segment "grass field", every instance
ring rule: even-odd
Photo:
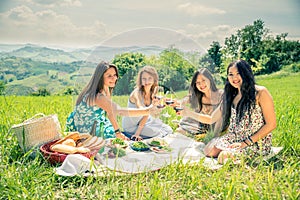
[[[212,171],[203,167],[201,163],[193,165],[174,164],[155,172],[124,176],[115,176],[94,178],[72,177],[63,177],[53,174],[53,167],[44,161],[42,156],[38,154],[34,159],[20,150],[16,138],[10,130],[11,125],[20,123],[38,113],[50,114],[57,113],[63,130],[66,118],[73,108],[74,98],[69,96],[29,97],[0,96],[0,177],[0,199],[299,199],[300,189],[299,169],[300,113],[299,105],[300,87],[300,73],[287,76],[268,76],[258,79],[258,84],[266,86],[272,94],[275,105],[277,120],[277,127],[274,133],[274,146],[283,146],[284,150],[278,155],[267,162],[249,166],[243,163],[238,167],[228,163],[217,171]],[[126,107],[127,97],[114,97],[115,101]],[[185,95],[180,92],[180,96]]]

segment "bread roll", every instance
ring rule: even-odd
[[[61,143],[63,144],[74,147],[76,146],[76,144],[74,140],[69,138],[70,139],[67,139]]]
[[[80,153],[86,153],[90,152],[90,149],[89,148],[81,147],[75,147],[77,148],[77,152]]]
[[[51,148],[52,151],[54,151],[67,154],[72,154],[77,152],[77,148],[75,147],[73,147],[68,145],[62,144],[55,144],[57,145],[53,145]]]
[[[56,144],[51,147],[51,150],[54,151],[67,154],[82,153],[86,153],[90,152],[90,149],[83,147],[76,147],[70,146],[63,144]]]
[[[76,142],[80,137],[78,132],[70,132],[68,135],[54,143],[50,148],[55,145],[58,144],[62,144],[65,140],[69,139],[72,139]]]

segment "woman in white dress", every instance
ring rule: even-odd
[[[158,74],[155,68],[150,66],[146,66],[140,69],[138,74],[136,83],[136,87],[130,95],[128,102],[128,108],[143,108],[147,107],[151,105],[155,105],[159,103],[159,99],[155,99],[155,94],[157,93],[158,83]],[[155,136],[163,137],[173,132],[172,128],[166,124],[163,123],[160,119],[152,117],[150,114],[149,116],[133,117],[123,117],[122,122],[122,126],[125,133],[133,140],[141,140],[146,138],[157,137]]]

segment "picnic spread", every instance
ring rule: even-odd
[[[60,167],[54,168],[55,173],[62,176],[72,176],[76,175],[91,176],[89,175],[98,176],[108,176],[112,174],[123,175],[134,174],[155,171],[174,163],[178,162],[182,162],[185,164],[193,164],[198,163],[202,160],[203,165],[209,169],[216,170],[224,166],[218,163],[217,159],[206,157],[205,156],[202,151],[205,145],[203,142],[198,142],[190,138],[179,133],[174,133],[162,138],[154,138],[143,140],[143,143],[149,147],[134,148],[133,145],[140,142],[136,142],[130,141],[128,145],[124,145],[125,155],[118,155],[110,157],[109,152],[112,148],[111,143],[111,139],[108,139],[104,151],[100,154],[96,154],[95,158],[91,160],[80,154],[72,154],[68,155]],[[282,148],[281,147],[272,148],[272,153],[269,157],[276,155]],[[159,144],[155,143],[159,141]]]
[[[162,138],[152,138],[141,141],[129,141],[127,146],[125,148],[125,155],[118,156],[114,157],[109,155],[109,151],[111,150],[111,139],[108,139],[103,153],[95,155],[95,161],[90,161],[93,171],[93,175],[102,176],[108,173],[108,171],[114,171],[120,174],[134,174],[146,172],[155,171],[174,163],[181,161],[184,163],[195,163],[205,158],[202,150],[205,144],[201,142],[197,142],[190,138],[178,133],[174,133]],[[88,161],[86,157],[81,155],[69,154],[60,167],[54,169],[58,175],[66,176],[70,175],[71,176],[80,174],[87,175],[86,171],[88,170],[87,163]],[[208,158],[204,162],[207,166],[214,165],[215,168],[221,167],[215,159]],[[65,166],[72,166],[72,172]],[[142,143],[146,146],[141,146]],[[80,170],[77,168],[83,168]]]
[[[61,129],[56,115],[45,116],[44,114],[39,114],[40,118],[34,117],[18,125],[12,127],[15,131],[20,146],[25,152],[38,146],[46,161],[52,164],[62,164],[54,169],[55,173],[62,176],[73,176],[77,175],[84,176],[108,176],[113,173],[118,175],[144,173],[158,170],[172,164],[179,162],[186,164],[192,164],[201,162],[204,166],[212,170],[216,170],[222,167],[215,158],[206,157],[203,152],[205,144],[192,138],[176,132],[163,137],[156,137],[139,141],[127,141],[117,138],[104,139],[89,133],[70,132],[64,137],[61,136]],[[280,147],[272,147],[271,154],[265,157],[265,160],[269,159],[280,152],[284,148]]]

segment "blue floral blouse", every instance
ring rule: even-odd
[[[96,131],[96,135],[101,136],[100,129],[100,123],[104,124],[103,125],[104,134],[103,135],[105,139],[108,138],[114,138],[115,136],[114,129],[111,123],[107,118],[106,115],[106,111],[96,106],[89,106],[86,102],[86,98],[84,98],[82,102],[78,105],[76,106],[74,110],[69,116],[67,119],[66,126],[66,130],[69,131],[77,131],[80,133],[90,133],[94,123],[94,121],[97,121]]]

